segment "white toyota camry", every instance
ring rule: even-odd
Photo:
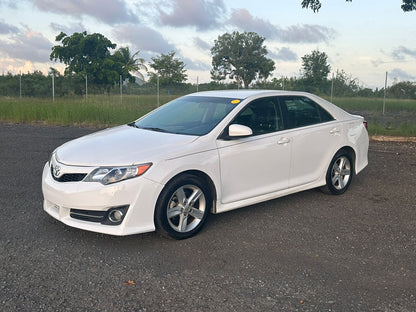
[[[352,178],[366,167],[369,140],[364,119],[360,116],[352,115],[330,103],[312,94],[300,92],[253,90],[215,91],[195,93],[174,100],[130,124],[108,129],[67,142],[54,151],[45,165],[42,180],[42,189],[44,197],[44,210],[53,217],[70,226],[86,230],[115,235],[126,235],[157,230],[164,234],[177,239],[187,238],[195,234],[201,229],[210,213],[220,213],[308,189],[321,187],[329,193],[338,195],[344,193],[350,185]]]

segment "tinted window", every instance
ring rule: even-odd
[[[283,125],[280,111],[275,98],[272,97],[268,98],[264,98],[253,101],[246,106],[237,116],[232,123],[244,125],[249,127],[253,130],[253,135],[257,135],[274,132],[283,129]]]
[[[180,134],[197,135],[204,135],[211,131],[236,105],[231,102],[237,99],[215,97],[193,96],[185,96],[172,101],[166,104],[157,110],[137,121],[134,125],[139,128]]]
[[[316,103],[308,98],[304,97],[279,97],[279,100],[286,115],[286,128],[290,129],[300,127],[316,124],[333,120],[334,119],[329,113]]]

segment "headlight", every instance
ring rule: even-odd
[[[136,166],[114,167],[101,167],[94,170],[90,173],[88,175],[84,180],[86,182],[99,182],[105,185],[136,177],[137,177],[143,174],[151,167],[152,163],[146,163],[148,164],[134,165]]]

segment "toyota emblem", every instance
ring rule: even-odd
[[[55,165],[54,167],[53,165],[53,174],[55,178],[58,178],[60,174],[61,167],[59,165]]]

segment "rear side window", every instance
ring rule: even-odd
[[[310,99],[306,97],[279,97],[279,101],[285,114],[286,120],[286,128],[289,129],[307,126],[317,124],[334,120],[334,118],[324,109],[319,105]]]

